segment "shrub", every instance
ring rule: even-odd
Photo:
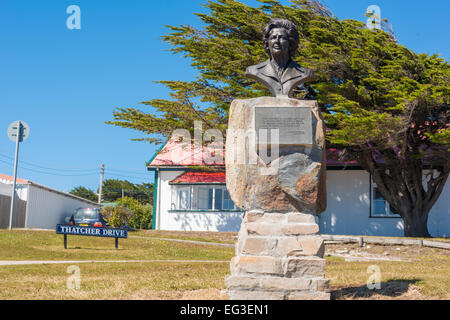
[[[113,207],[106,207],[102,208],[102,213],[105,219],[111,227],[121,227],[125,225],[130,225],[130,222],[133,218],[133,212],[127,208],[123,206],[117,206]]]
[[[136,229],[150,229],[152,225],[152,217],[153,209],[150,204],[144,205],[137,200],[129,197],[125,197],[117,200],[116,201],[117,206],[125,208],[132,212],[133,216],[129,221],[129,226]]]

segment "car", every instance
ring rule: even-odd
[[[101,213],[100,214],[100,209],[96,208],[78,208],[73,213],[70,218],[66,218],[66,223],[70,225],[82,226],[101,227],[108,227],[108,224]]]

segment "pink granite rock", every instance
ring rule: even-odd
[[[324,211],[326,204],[326,190],[325,183],[326,175],[325,140],[324,125],[316,101],[305,101],[287,98],[262,97],[248,100],[234,100],[230,108],[230,113],[226,144],[226,173],[227,187],[235,204],[242,209],[248,211],[258,209],[267,212],[297,212],[318,214]],[[267,137],[259,130],[279,128],[281,139],[267,142],[274,142],[269,148],[272,152],[269,157],[262,147],[267,146],[262,137]],[[298,111],[298,115],[291,115],[292,111]]]

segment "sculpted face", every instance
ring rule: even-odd
[[[289,38],[286,29],[282,28],[274,28],[269,32],[268,46],[272,57],[277,56],[281,54],[289,54]]]
[[[271,57],[269,59],[259,64],[247,67],[246,72],[247,77],[260,83],[268,89],[274,97],[283,96],[292,97],[294,92],[300,84],[314,80],[314,75],[312,70],[303,67],[293,60],[297,52],[300,41],[300,36],[297,27],[290,20],[276,18],[270,20],[265,26],[262,33],[262,40],[265,53]]]

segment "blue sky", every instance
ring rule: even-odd
[[[164,26],[186,24],[201,26],[200,22],[193,13],[206,11],[201,5],[205,0],[174,0],[170,1],[136,0],[69,0],[1,0],[0,8],[0,173],[11,175],[13,171],[14,143],[8,139],[6,131],[10,123],[16,120],[24,120],[31,128],[30,137],[20,145],[20,163],[18,176],[61,190],[67,191],[80,184],[94,190],[98,188],[101,163],[105,163],[105,179],[113,178],[126,179],[135,183],[152,182],[153,176],[146,171],[145,163],[155,153],[155,146],[130,140],[142,137],[141,133],[104,124],[112,118],[112,111],[117,107],[134,107],[150,111],[138,102],[156,98],[168,98],[168,89],[152,81],[163,80],[191,80],[196,76],[188,60],[168,52],[169,46],[160,40],[167,30]],[[415,1],[399,0],[326,0],[325,3],[340,20],[348,18],[365,21],[364,12],[369,5],[379,5],[382,17],[390,20],[400,43],[417,52],[438,53],[448,60],[450,56],[447,15],[450,10],[450,2],[446,0]],[[81,30],[69,30],[66,26],[67,15],[66,8],[70,5],[78,5],[81,9]],[[244,2],[253,6],[257,1],[249,0]]]

